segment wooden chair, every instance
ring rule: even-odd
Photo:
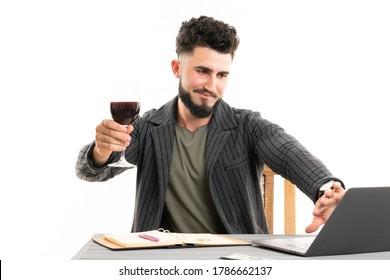
[[[262,191],[265,213],[270,234],[273,234],[274,228],[274,177],[278,175],[273,172],[269,167],[265,166],[263,174],[262,183]],[[295,206],[295,186],[291,182],[284,178],[284,234],[289,235],[293,235],[296,233]]]

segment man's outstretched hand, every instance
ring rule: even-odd
[[[311,233],[317,231],[320,227],[320,226],[326,222],[333,211],[337,205],[341,200],[345,194],[345,190],[339,182],[334,182],[333,186],[333,190],[331,189],[326,190],[322,196],[316,201],[315,206],[313,213],[313,220],[310,225],[306,227],[306,233]]]

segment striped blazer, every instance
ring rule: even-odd
[[[312,200],[315,201],[318,189],[325,181],[336,180],[322,162],[306,150],[295,138],[288,134],[279,126],[261,117],[260,113],[247,110],[232,108],[222,100],[214,113],[208,128],[205,161],[211,195],[222,222],[229,234],[249,234],[268,233],[260,189],[260,178],[265,164],[269,166],[272,170],[291,181]],[[135,121],[131,144],[126,151],[126,158],[137,166],[136,198],[132,231],[145,231],[159,228],[162,217],[171,163],[173,142],[175,131],[177,96],[175,98],[158,109],[154,109],[147,112]],[[76,165],[76,173],[79,178],[88,181],[105,181],[123,172],[123,170],[106,166],[99,168],[94,167],[91,158],[91,152],[94,146],[94,142],[81,148]],[[118,153],[113,153],[107,163],[118,160]]]

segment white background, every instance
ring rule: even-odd
[[[171,73],[170,62],[175,56],[175,38],[182,21],[204,14],[223,20],[235,26],[242,41],[233,64],[231,79],[225,98],[232,106],[258,110],[265,117],[281,125],[327,165],[334,175],[343,179],[347,187],[380,186],[389,185],[390,134],[388,126],[390,115],[386,98],[390,91],[390,6],[387,1],[211,1],[207,0],[191,1],[180,0],[112,1],[73,0],[63,1],[0,1],[0,64],[1,134],[0,259],[31,260],[43,259],[69,260],[95,232],[128,232],[131,227],[133,213],[135,172],[130,170],[106,183],[89,183],[81,181],[75,176],[74,166],[80,148],[94,139],[95,127],[102,119],[110,117],[108,107],[109,93],[116,81],[136,74],[142,82],[142,111],[157,107],[176,96],[178,80]],[[297,230],[300,234],[311,220],[312,203],[306,198],[298,196]],[[276,232],[282,232],[282,226],[276,225]]]

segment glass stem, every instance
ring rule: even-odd
[[[125,150],[127,149],[121,151],[121,155],[120,159],[121,161],[125,161],[126,160],[125,155]]]

